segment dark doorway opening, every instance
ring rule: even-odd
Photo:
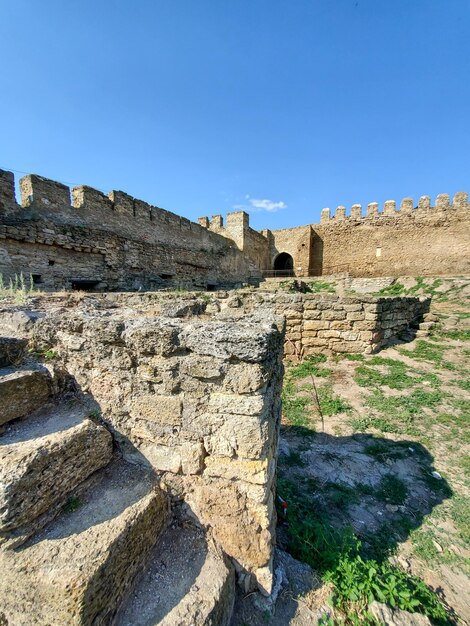
[[[71,281],[71,286],[72,290],[83,291],[94,291],[94,288],[99,284],[100,280],[90,280],[78,279]]]
[[[275,259],[273,268],[276,273],[276,276],[294,276],[294,261],[291,255],[287,254],[289,253],[281,252]]]

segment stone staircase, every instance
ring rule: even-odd
[[[117,450],[110,432],[99,421],[85,401],[77,396],[55,395],[53,379],[47,368],[27,360],[25,340],[0,337],[0,432],[0,626],[101,626],[115,624],[122,626],[147,625],[227,625],[231,617],[234,590],[233,573],[224,556],[199,527],[174,521],[169,527],[168,498],[160,489],[155,475],[147,466],[124,461]]]

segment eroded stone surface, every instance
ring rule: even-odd
[[[27,369],[15,370],[11,368],[0,369],[0,396],[1,400],[0,417],[0,425],[17,418],[22,417],[42,406],[50,394],[50,379],[47,371],[39,369]]]
[[[109,624],[122,599],[163,529],[167,514],[166,498],[156,486],[152,475],[137,467],[122,463],[110,465],[105,471],[102,482],[87,493],[74,511],[63,514],[44,531],[18,549],[0,552],[0,615],[6,623],[18,626],[36,625],[64,626],[100,626]]]
[[[185,526],[174,526],[166,531],[159,546],[153,553],[146,570],[138,581],[136,587],[117,618],[115,626],[172,626],[179,625],[206,626],[225,626],[229,624],[233,608],[235,585],[233,569],[211,539],[197,527]]]
[[[78,405],[74,407],[59,406],[44,414],[37,415],[29,423],[25,422],[15,427],[10,427],[3,436],[0,451],[0,532],[4,533],[29,522],[44,512],[59,499],[65,496],[90,475],[110,461],[112,453],[112,437],[108,430],[87,418],[84,409]]]
[[[24,339],[20,339],[9,337],[0,337],[0,368],[4,368],[9,366],[18,365],[24,358],[26,351],[27,341]]]

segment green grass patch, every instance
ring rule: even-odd
[[[451,516],[461,539],[467,546],[470,542],[470,499],[462,496],[454,496],[451,503]]]
[[[310,292],[315,293],[324,292],[331,293],[335,293],[335,285],[326,281],[317,280],[319,281],[314,281],[308,284]]]
[[[363,354],[352,354],[344,353],[340,355],[336,355],[336,358],[340,359],[341,358],[351,361],[356,362],[361,362],[365,360],[365,358]]]
[[[311,355],[298,364],[288,368],[287,373],[288,378],[294,380],[300,379],[311,376],[322,377],[329,377],[332,373],[331,369],[319,367],[319,364],[323,363],[327,360],[325,355]]]
[[[364,416],[362,417],[356,417],[350,420],[350,425],[354,432],[359,433],[365,432],[371,429],[377,430],[383,433],[400,433],[402,429],[388,419],[382,417],[368,416]]]
[[[291,425],[299,427],[307,427],[310,423],[310,413],[309,408],[311,399],[303,397],[287,397],[284,395],[282,400],[283,414],[286,419]]]
[[[351,410],[351,406],[343,399],[339,396],[333,393],[332,387],[327,385],[322,387],[318,390],[318,394],[321,411],[324,416],[330,416],[345,412],[349,412]]]
[[[374,389],[371,394],[366,400],[366,405],[371,408],[381,413],[386,414],[389,419],[409,426],[415,419],[421,415],[424,408],[434,408],[441,402],[444,397],[442,392],[437,390],[431,391],[427,391],[417,388],[409,395],[397,396],[385,396],[381,390]]]
[[[446,612],[437,596],[419,579],[393,566],[386,559],[382,562],[364,557],[361,553],[361,545],[351,528],[337,528],[308,500],[299,488],[298,484],[280,478],[278,482],[278,493],[288,503],[287,514],[289,550],[293,556],[307,563],[322,575],[324,581],[333,584],[332,605],[342,614],[343,624],[373,624],[367,616],[368,605],[375,600],[386,603],[391,607],[427,615],[439,626],[447,623]]]
[[[414,350],[399,349],[399,353],[414,359],[427,361],[433,363],[439,367],[443,367],[444,359],[444,352],[451,347],[441,344],[433,343],[423,340],[417,340]]]
[[[457,386],[462,389],[470,392],[470,380],[466,379],[462,379],[460,380],[455,380],[451,381],[452,384]]]
[[[362,387],[387,386],[393,389],[403,389],[408,388],[416,384],[416,379],[410,376],[407,372],[408,368],[403,362],[388,358],[374,357],[365,364],[358,366],[355,372],[354,379],[357,384]],[[386,367],[388,371],[385,373],[371,366],[377,365]]]
[[[464,455],[464,456],[460,458],[459,463],[462,468],[465,475],[469,477],[470,477],[470,455]]]

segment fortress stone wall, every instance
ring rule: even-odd
[[[411,198],[404,199],[397,210],[395,201],[387,201],[381,212],[377,203],[370,203],[364,216],[360,205],[354,205],[348,216],[345,207],[339,206],[332,216],[329,209],[323,209],[320,223],[285,229],[256,231],[250,227],[248,214],[243,211],[227,214],[225,224],[221,215],[202,217],[195,223],[118,191],[112,191],[108,195],[87,186],[69,187],[34,174],[20,179],[21,204],[16,202],[13,174],[2,170],[0,174],[0,272],[4,282],[21,273],[43,290],[74,289],[92,289],[97,291],[150,290],[178,287],[204,289],[254,283],[278,270],[278,259],[289,258],[289,272],[298,277],[326,275],[347,272],[352,276],[429,275],[470,273],[470,210],[467,193],[456,193],[452,202],[447,194],[439,194],[433,206],[429,197],[421,197],[416,206]]]
[[[470,272],[470,207],[467,193],[459,192],[451,200],[448,194],[440,194],[433,205],[429,196],[422,196],[416,205],[411,197],[403,199],[398,210],[395,201],[386,201],[381,212],[378,203],[370,203],[364,216],[361,205],[354,205],[348,215],[345,206],[338,207],[332,216],[330,209],[322,209],[321,223],[285,229],[261,231],[266,241],[264,256],[257,252],[251,256],[261,270],[276,270],[276,257],[285,252],[293,258],[293,274],[300,277],[325,275],[348,272],[353,276],[438,275],[465,273]],[[231,236],[231,231],[223,229],[221,216],[216,216],[210,223],[201,218],[200,223],[226,236]],[[251,243],[249,223],[245,220],[245,245],[239,248],[248,254],[257,248]]]
[[[51,290],[92,287],[97,290],[144,290],[175,286],[207,288],[217,285],[231,286],[257,279],[260,273],[250,259],[239,250],[234,241],[169,212],[150,205],[119,191],[113,191],[106,195],[95,189],[83,186],[75,187],[71,190],[66,185],[35,175],[30,175],[20,179],[21,203],[16,202],[13,173],[0,170],[0,271],[6,284],[15,274],[31,275],[40,289]]]

